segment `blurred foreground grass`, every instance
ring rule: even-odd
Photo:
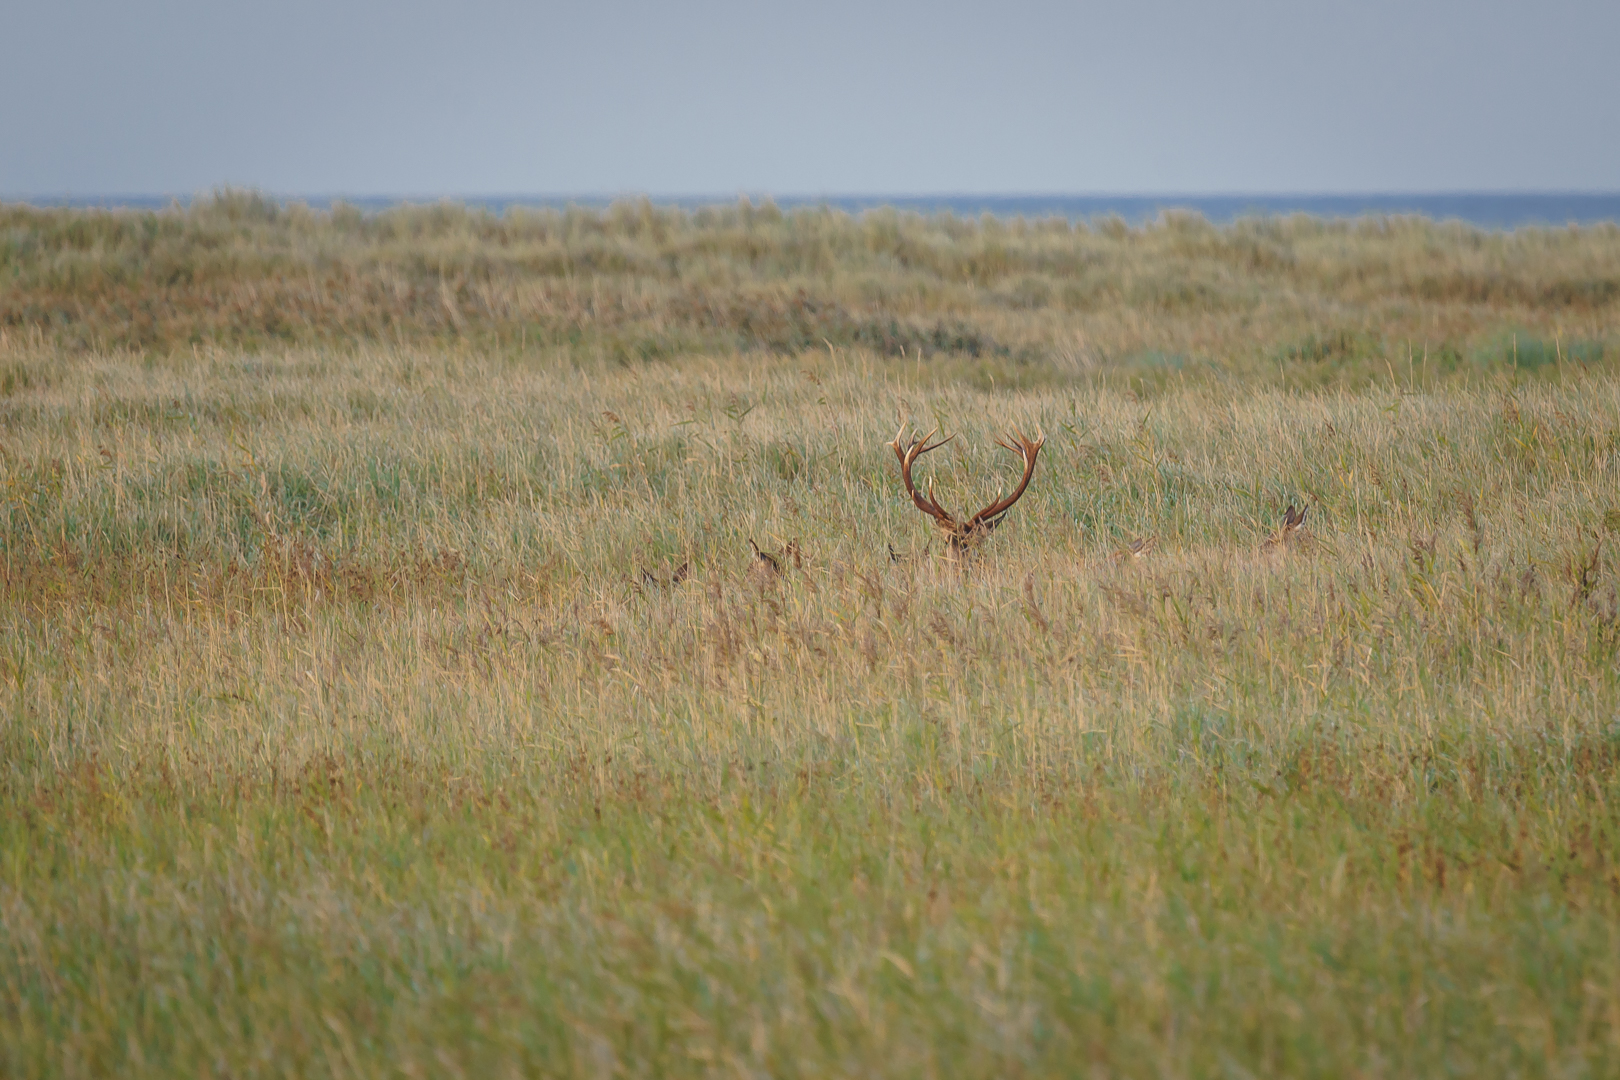
[[[1091,309],[988,307],[993,285],[965,284],[962,327],[1009,351],[840,341],[692,346],[650,363],[553,338],[512,344],[491,320],[428,337],[94,344],[31,314],[5,331],[0,437],[0,1071],[8,1075],[1433,1075],[1611,1075],[1620,1056],[1620,602],[1616,596],[1620,385],[1610,372],[1615,307],[1547,300],[1555,281],[1608,280],[1620,240],[1592,230],[1458,240],[1460,250],[1545,245],[1537,270],[1508,259],[1501,280],[1541,283],[1508,306],[1396,291],[1362,309],[1352,341],[1389,342],[1380,320],[1455,318],[1455,369],[1300,351],[1328,302],[1291,277],[1256,285],[1250,318],[1212,303],[1150,321],[1123,299]],[[903,417],[962,434],[924,465],[948,506],[987,501],[1013,468],[991,439],[1012,425],[1049,436],[1032,489],[969,567],[948,564],[901,492],[886,442]],[[1121,374],[1125,344],[1062,355],[1064,332],[1125,343],[1134,324],[1140,348],[1171,356],[1188,340],[1217,342],[1186,378]],[[1187,225],[1064,234],[1068,245],[1236,244],[1244,233]],[[1311,233],[1404,267],[1408,242],[1293,221],[1245,227]],[[759,571],[747,541],[801,552],[778,577]],[[1266,545],[1289,503],[1310,507],[1306,535]],[[899,300],[874,299],[869,311],[933,332]],[[1162,255],[1164,274],[1198,266],[1197,256]]]

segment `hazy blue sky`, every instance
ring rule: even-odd
[[[1537,189],[1620,190],[1620,1],[1368,0],[1351,3],[1167,0],[1095,3],[779,3],[557,3],[300,0],[274,4],[202,0],[5,0],[0,33],[0,194],[193,193],[227,182],[285,194],[616,194],[1051,192],[1332,192]]]

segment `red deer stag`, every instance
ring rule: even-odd
[[[930,443],[937,428],[922,439],[908,438],[904,424],[890,445],[900,462],[902,480],[916,507],[935,519],[936,524],[946,538],[952,556],[961,556],[970,552],[993,530],[1022,495],[1031,480],[1039,453],[1044,444],[1044,437],[1032,440],[1015,431],[1008,440],[998,440],[996,444],[1019,455],[1023,464],[1023,475],[1015,490],[1009,495],[993,502],[965,520],[943,509],[933,498],[931,482],[926,494],[918,491],[912,480],[912,467],[918,458],[946,444],[954,435],[938,442]]]

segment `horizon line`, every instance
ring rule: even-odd
[[[1107,190],[1075,191],[1053,190],[1003,191],[986,190],[791,192],[739,189],[734,192],[657,192],[641,189],[559,192],[510,190],[424,191],[376,191],[340,190],[277,191],[250,185],[220,184],[186,193],[172,191],[28,192],[0,193],[0,202],[25,202],[29,200],[155,199],[192,200],[224,193],[253,194],[284,201],[304,199],[338,200],[350,199],[411,201],[415,200],[506,199],[617,201],[621,200],[734,202],[749,199],[790,200],[798,203],[825,200],[890,199],[912,201],[935,199],[1226,199],[1249,198],[1286,199],[1511,197],[1620,198],[1620,189],[1559,188],[1452,188],[1297,190]]]

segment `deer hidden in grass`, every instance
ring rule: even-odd
[[[919,491],[913,482],[912,469],[918,458],[948,443],[954,436],[935,442],[931,442],[938,429],[919,439],[907,435],[904,424],[890,444],[900,463],[902,481],[917,508],[932,517],[947,541],[947,550],[955,557],[967,555],[1002,521],[1005,515],[1024,493],[1033,475],[1038,455],[1044,444],[1044,437],[1031,439],[1016,431],[995,444],[1019,455],[1023,465],[1021,480],[1011,494],[989,504],[970,517],[961,517],[946,510],[934,499],[931,482],[926,493]]]

